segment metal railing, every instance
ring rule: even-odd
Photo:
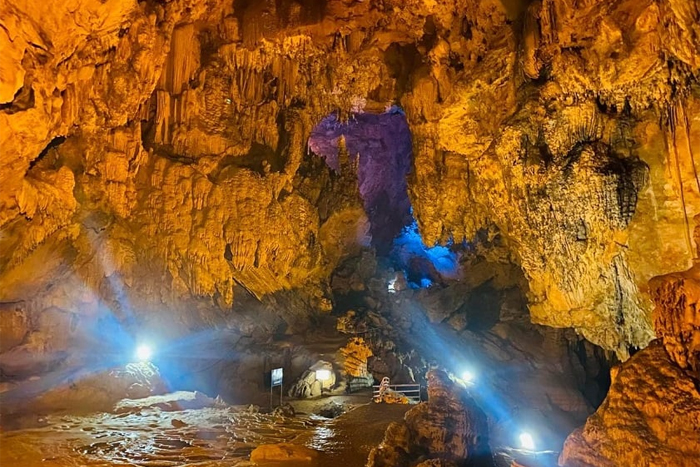
[[[421,402],[421,388],[420,384],[396,384],[394,385],[388,385],[387,388],[396,393],[399,393],[403,395],[411,401],[416,403]],[[375,400],[379,397],[380,393],[381,385],[373,385],[373,400]]]

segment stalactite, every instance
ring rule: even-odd
[[[698,175],[698,169],[696,163],[690,132],[690,124],[685,106],[682,102],[679,106],[682,116],[683,126],[685,133],[686,149],[690,158],[690,163],[695,180],[698,191],[696,196],[700,197],[700,178]],[[696,249],[695,259],[700,258],[698,255],[700,250],[700,248]],[[686,213],[686,220],[687,218],[687,211]],[[698,242],[697,238],[695,242]]]
[[[678,188],[679,197],[682,209],[685,228],[684,233],[688,250],[693,252],[692,241],[692,235],[690,222],[688,217],[682,173],[681,172],[679,156],[677,145],[678,123],[678,108],[675,104],[669,111],[669,129],[665,133],[667,145],[671,159],[672,168]]]

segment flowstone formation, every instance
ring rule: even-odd
[[[608,396],[597,412],[587,421],[586,425],[569,436],[565,444],[559,461],[561,466],[574,467],[603,466],[628,467],[644,465],[670,465],[682,467],[700,466],[700,441],[697,434],[700,429],[700,394],[695,381],[674,363],[659,342],[654,341],[650,346],[638,353],[613,374],[613,381]]]
[[[612,384],[606,399],[596,413],[590,417],[584,426],[572,433],[566,441],[559,464],[572,467],[587,466],[625,466],[654,465],[700,466],[700,375],[698,371],[698,357],[700,353],[700,324],[697,315],[700,298],[700,261],[691,268],[687,271],[657,277],[650,281],[651,294],[655,303],[654,318],[657,340],[612,371]],[[695,240],[700,242],[700,228],[695,229]]]
[[[663,345],[672,361],[696,380],[700,380],[700,260],[689,270],[682,273],[671,274],[654,278],[650,283],[653,298],[657,305],[654,311],[654,318],[657,337],[662,341]],[[700,221],[696,230],[696,238],[700,239]]]
[[[473,237],[477,229],[494,224],[506,238],[529,279],[531,316],[535,322],[558,327],[573,326],[590,340],[625,356],[627,346],[642,347],[652,338],[646,282],[653,276],[678,269],[678,263],[689,265],[693,250],[687,222],[699,208],[696,147],[698,140],[696,72],[697,66],[697,2],[600,2],[596,4],[561,1],[532,2],[521,15],[521,31],[506,25],[509,12],[492,2],[478,2],[479,20],[462,22],[462,29],[452,28],[450,38],[437,38],[427,66],[431,73],[405,101],[415,143],[415,176],[410,185],[420,226],[426,241]],[[442,105],[426,104],[429,94]],[[481,49],[470,48],[475,41],[483,45]],[[464,76],[456,84],[450,76]],[[417,113],[425,123],[418,124]]]

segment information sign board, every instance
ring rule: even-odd
[[[283,368],[276,368],[271,371],[271,387],[281,386],[283,382]]]

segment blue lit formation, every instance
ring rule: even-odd
[[[436,278],[443,279],[458,279],[460,274],[459,255],[447,246],[436,245],[431,247],[426,246],[419,231],[417,223],[414,219],[411,224],[405,227],[393,242],[391,257],[397,267],[403,270],[407,278],[409,286],[413,288],[421,288],[430,287]]]

